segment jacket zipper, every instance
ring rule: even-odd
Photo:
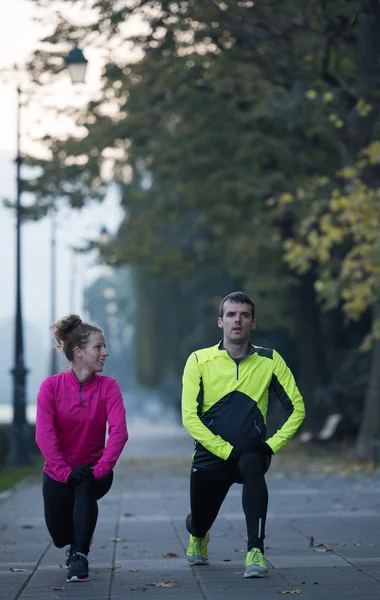
[[[80,383],[80,405],[82,408],[82,389],[83,383]]]
[[[239,380],[239,367],[242,362],[251,355],[254,353],[251,351],[245,356],[244,357],[240,362],[241,363],[235,363],[236,365],[236,380]]]

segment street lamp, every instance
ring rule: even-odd
[[[74,46],[67,56],[66,55],[65,61],[69,71],[71,79],[73,84],[81,83],[85,83],[85,78],[88,60],[85,57],[83,53],[78,46],[78,42],[75,42]]]
[[[21,129],[20,124],[21,102],[21,89],[17,86],[17,143],[16,166],[16,293],[15,338],[14,343],[15,355],[14,367],[11,372],[13,379],[13,419],[11,437],[10,460],[13,465],[19,466],[30,464],[28,426],[26,416],[26,376],[28,371],[25,366],[24,357],[22,302],[21,259],[21,230],[22,210],[21,203],[22,185],[21,172],[22,158],[20,148],[20,143]]]
[[[55,323],[56,317],[56,268],[57,264],[56,251],[56,208],[54,202],[51,211],[51,245],[50,249],[51,263],[51,275],[50,279],[51,287],[51,292],[50,296],[51,300],[50,311],[50,316],[51,324]],[[58,355],[54,346],[52,344],[51,351],[50,376],[58,373]]]
[[[26,417],[26,376],[28,371],[25,366],[24,353],[23,318],[22,314],[21,239],[22,208],[21,203],[22,188],[21,167],[23,161],[20,149],[20,139],[21,89],[18,85],[17,90],[17,140],[16,169],[16,306],[14,340],[14,366],[11,372],[13,379],[13,417],[10,448],[10,462],[14,465],[20,466],[30,464],[29,445],[29,429]],[[88,62],[76,42],[74,46],[65,59],[73,84],[84,82]],[[51,306],[52,319],[55,320],[56,292],[56,235],[55,210],[53,206],[51,250],[52,255],[51,278],[51,291],[52,295]],[[56,355],[52,355],[51,372],[56,373]]]
[[[56,251],[57,253],[56,244],[57,220],[56,208],[53,204],[51,212],[51,322],[54,323],[56,319]],[[73,84],[84,83],[87,66],[88,62],[79,48],[77,43],[75,43],[73,48],[65,58],[65,61],[69,71],[71,79]],[[52,347],[51,352],[50,375],[55,375],[58,371],[58,358],[57,353],[54,347]]]

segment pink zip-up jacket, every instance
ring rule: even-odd
[[[115,379],[97,373],[88,381],[80,383],[70,368],[68,371],[49,377],[42,382],[37,399],[36,434],[36,442],[45,460],[44,471],[54,480],[65,483],[72,469],[82,463],[92,466],[95,479],[105,478],[114,467],[128,439],[125,408],[119,385]],[[108,439],[105,445],[107,422],[108,424]]]

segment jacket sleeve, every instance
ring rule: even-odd
[[[118,384],[114,379],[107,393],[106,404],[106,410],[108,426],[108,439],[102,456],[98,462],[94,465],[93,470],[95,479],[105,478],[114,467],[128,439],[128,433],[126,419],[126,412],[122,395]]]
[[[199,403],[203,398],[203,386],[201,373],[195,352],[188,359],[184,369],[182,385],[182,421],[185,428],[195,440],[210,452],[222,459],[227,460],[232,450],[233,446],[218,435],[214,435],[202,422],[199,415],[202,411],[199,407]]]
[[[36,442],[46,462],[48,462],[53,470],[55,480],[62,483],[66,483],[71,470],[71,468],[64,460],[58,444],[55,426],[55,394],[53,382],[48,378],[41,384],[37,399],[36,426]]]
[[[282,404],[284,411],[284,416],[275,434],[267,440],[267,444],[272,448],[274,454],[284,447],[295,434],[304,420],[305,414],[305,409],[302,397],[298,389],[293,375],[283,359],[276,351],[273,351],[273,357],[274,365],[272,378],[270,386]]]

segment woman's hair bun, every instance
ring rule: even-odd
[[[64,342],[68,334],[77,327],[82,324],[82,320],[77,314],[71,314],[67,316],[62,318],[56,322],[51,326],[56,341],[60,343]]]

